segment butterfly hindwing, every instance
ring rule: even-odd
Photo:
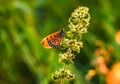
[[[51,47],[56,48],[60,45],[61,39],[59,35],[55,35],[55,36],[51,38],[48,42],[48,43]]]

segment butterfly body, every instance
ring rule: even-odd
[[[62,30],[49,35],[44,38],[41,42],[42,45],[46,48],[57,48],[60,44],[62,40],[64,33],[63,28]]]

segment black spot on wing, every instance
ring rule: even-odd
[[[48,37],[47,40],[48,42]]]

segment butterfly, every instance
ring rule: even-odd
[[[62,41],[64,34],[64,29],[61,29],[60,31],[53,33],[45,37],[41,42],[42,45],[46,48],[57,48],[60,44]]]

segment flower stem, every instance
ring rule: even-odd
[[[60,80],[60,84],[64,84],[64,77]],[[65,63],[63,69],[63,75],[65,73],[66,65]]]
[[[63,77],[60,81],[60,84],[64,84],[64,79]]]

